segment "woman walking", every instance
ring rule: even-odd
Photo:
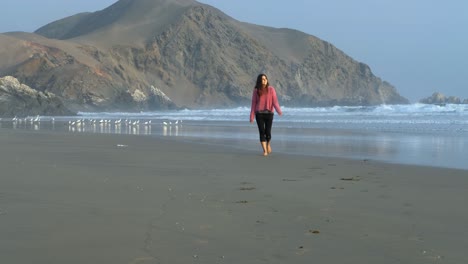
[[[254,117],[257,123],[259,133],[260,141],[263,151],[263,155],[265,156],[269,155],[272,151],[271,146],[271,132],[274,113],[274,109],[281,117],[282,113],[278,100],[275,89],[271,86],[269,84],[267,76],[263,74],[258,75],[255,87],[253,91],[251,109],[250,118],[250,122],[253,123]]]

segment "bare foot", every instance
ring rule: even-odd
[[[268,156],[268,152],[264,152],[263,155],[264,156]]]
[[[268,154],[270,154],[272,151],[270,144],[269,146],[268,144],[267,149]]]

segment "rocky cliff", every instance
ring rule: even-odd
[[[0,117],[9,117],[17,115],[19,116],[40,115],[73,115],[76,114],[67,109],[59,98],[50,92],[40,92],[30,88],[27,85],[21,84],[15,77],[7,76],[0,79]]]
[[[0,75],[11,75],[39,91],[54,93],[74,110],[146,110],[182,107],[227,107],[241,105],[248,105],[256,77],[260,73],[267,73],[272,85],[276,87],[281,103],[290,106],[347,105],[363,105],[408,103],[393,86],[374,75],[368,66],[351,58],[328,42],[295,30],[270,28],[240,22],[211,7],[192,0],[121,0],[106,9],[93,13],[83,13],[54,22],[39,29],[34,33],[14,33],[0,34]]]

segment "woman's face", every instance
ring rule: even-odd
[[[264,87],[267,85],[268,81],[268,80],[266,76],[262,76],[261,79],[263,88]]]

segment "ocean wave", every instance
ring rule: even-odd
[[[442,131],[468,131],[468,105],[454,104],[440,105],[416,104],[407,105],[350,106],[315,107],[311,108],[282,107],[284,115],[280,117],[275,117],[275,123],[281,126],[290,127],[314,127],[337,128],[391,130],[411,131],[415,130]],[[147,119],[163,121],[180,120],[196,122],[224,122],[233,125],[248,123],[250,112],[250,107],[244,106],[235,108],[215,109],[191,109],[156,111],[135,113],[119,112],[80,112],[79,114],[82,118],[97,119]]]

